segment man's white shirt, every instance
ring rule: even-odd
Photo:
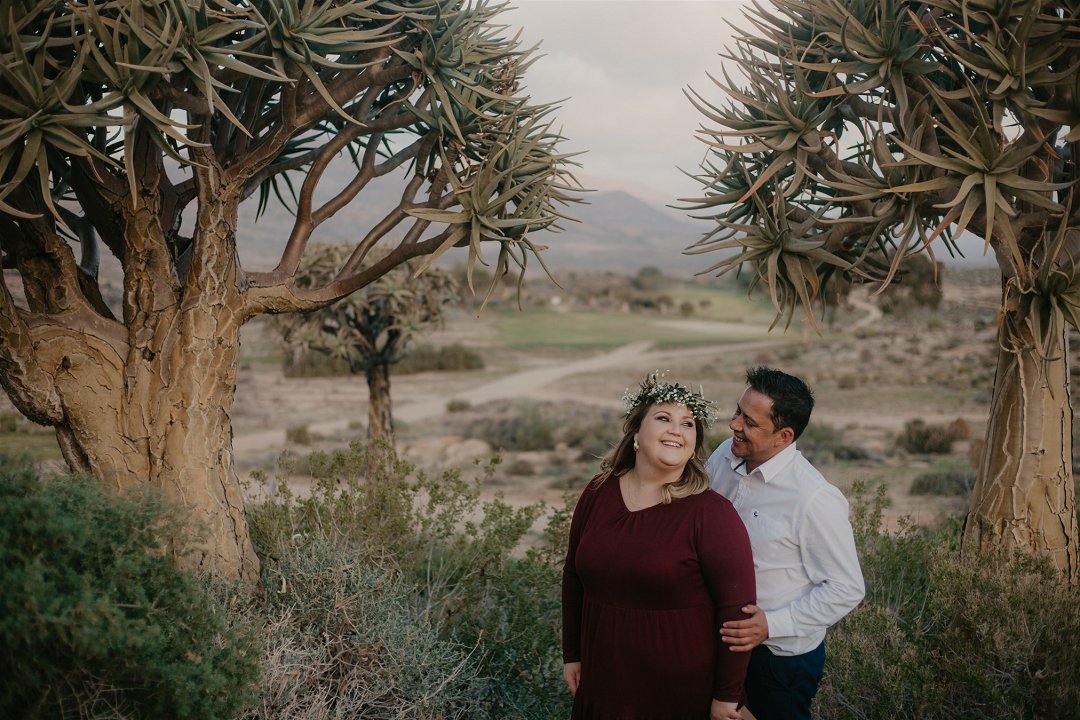
[[[848,503],[839,490],[827,482],[792,444],[747,475],[743,459],[733,456],[730,438],[716,449],[707,463],[712,488],[731,500],[747,528],[752,547],[756,577],[758,605],[765,613],[770,634],[765,643],[776,655],[798,655],[814,649],[824,640],[826,629],[856,607],[866,592],[848,516]]]

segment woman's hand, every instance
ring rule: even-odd
[[[581,661],[564,663],[564,678],[572,695],[576,695],[577,690],[580,683],[581,669]]]
[[[710,720],[740,720],[740,715],[736,702],[723,702],[713,698],[710,713]]]

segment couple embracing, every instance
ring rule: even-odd
[[[626,400],[627,413],[622,440],[583,492],[574,512],[563,578],[563,673],[574,698],[573,720],[736,720],[744,702],[757,720],[807,720],[825,662],[825,630],[860,603],[865,591],[844,497],[798,452],[796,441],[809,422],[814,396],[802,379],[763,366],[747,371],[747,384],[729,424],[732,435],[707,458],[703,434],[713,417],[713,405],[699,394],[652,373]]]

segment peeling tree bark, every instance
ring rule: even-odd
[[[963,536],[963,552],[981,552],[991,546],[1014,547],[1050,558],[1069,584],[1076,584],[1080,578],[1078,569],[1077,526],[1072,469],[1072,415],[1069,393],[1067,325],[1061,312],[1043,298],[1031,294],[1019,296],[1007,287],[1003,299],[1004,312],[999,327],[999,349],[992,403],[985,437],[986,445],[971,498]]]
[[[248,536],[242,493],[233,467],[231,420],[239,353],[242,300],[234,289],[230,303],[209,301],[174,314],[175,327],[167,341],[149,340],[139,353],[128,353],[92,337],[81,336],[50,322],[33,327],[33,344],[40,365],[52,369],[51,382],[63,408],[63,419],[55,426],[65,458],[73,470],[90,473],[121,494],[148,484],[188,510],[199,539],[192,554],[179,558],[186,566],[256,583],[260,566]]]

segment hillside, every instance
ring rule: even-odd
[[[682,250],[699,237],[706,224],[702,222],[682,221],[625,192],[601,192],[586,195],[587,204],[571,206],[566,212],[578,222],[561,222],[562,232],[544,231],[532,235],[534,242],[549,247],[542,256],[553,270],[635,270],[645,265],[654,265],[672,274],[689,275],[707,266],[703,259],[682,256]],[[245,269],[268,269],[274,265],[287,238],[292,222],[292,215],[277,202],[271,203],[262,217],[255,220],[255,202],[248,202],[240,213],[240,253]],[[336,242],[356,242],[358,233],[368,231],[382,216],[382,209],[394,204],[396,187],[389,183],[370,187],[355,201],[317,231],[316,238]],[[460,262],[461,258],[452,253],[447,257],[451,263]],[[493,246],[488,257],[493,260],[495,254]]]

